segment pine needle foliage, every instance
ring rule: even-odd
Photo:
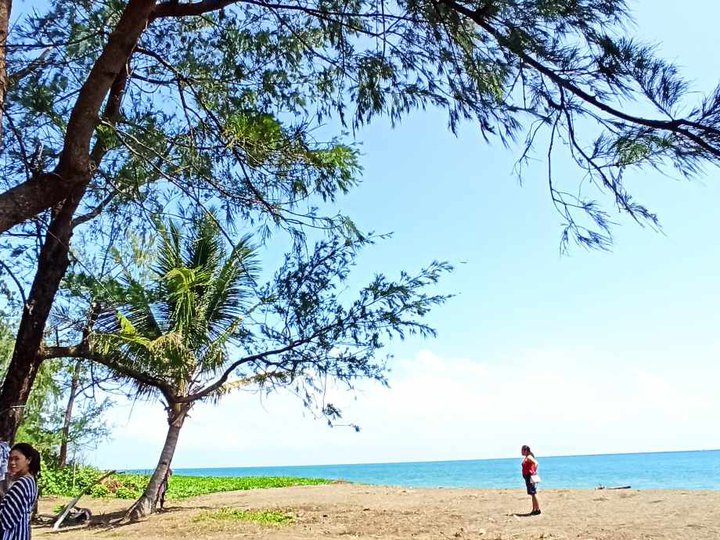
[[[381,116],[400,123],[411,111],[435,106],[446,110],[452,131],[463,121],[475,123],[488,139],[522,147],[521,164],[536,152],[550,160],[571,158],[580,172],[560,178],[550,171],[547,178],[551,197],[566,225],[565,239],[592,247],[608,247],[611,240],[611,207],[653,227],[658,217],[632,197],[624,179],[630,168],[651,167],[693,176],[720,159],[720,91],[699,97],[675,65],[659,57],[653,47],[635,38],[627,0],[299,0],[283,3],[231,0],[220,1],[100,2],[57,0],[33,5],[35,9],[11,30],[7,44],[9,72],[16,75],[7,98],[3,172],[4,187],[23,186],[33,178],[66,178],[71,185],[87,184],[82,208],[124,208],[140,225],[143,221],[136,204],[161,213],[170,199],[194,207],[220,206],[226,215],[265,224],[284,224],[297,233],[301,223],[321,227],[350,225],[345,219],[320,216],[312,201],[333,200],[356,184],[360,171],[357,151],[345,137],[315,141],[313,128],[331,121],[355,129]],[[71,122],[95,87],[91,83],[112,57],[126,60],[106,94],[121,102],[116,114],[91,111],[100,122],[88,130]],[[108,38],[122,21],[137,14],[137,39],[125,51]],[[0,195],[0,214],[11,203],[8,193]],[[88,147],[88,156],[69,154],[69,148]]]

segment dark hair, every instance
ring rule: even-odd
[[[533,457],[535,457],[533,453],[528,445],[523,445],[521,449],[521,453],[523,451],[527,451],[527,453]]]
[[[23,454],[29,461],[29,472],[35,477],[39,476],[41,465],[41,458],[39,452],[28,443],[16,443],[11,449],[11,451],[17,451]]]

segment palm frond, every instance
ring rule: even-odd
[[[251,297],[259,270],[257,253],[251,242],[251,238],[248,234],[239,241],[213,278],[205,298],[204,318],[211,325],[211,330],[215,331],[218,324],[222,327],[243,314],[246,308],[246,300]]]
[[[228,363],[229,344],[238,334],[244,319],[247,299],[251,296],[259,269],[256,252],[249,236],[245,236],[227,253],[225,240],[213,215],[200,216],[190,227],[181,228],[175,221],[159,227],[161,242],[155,254],[156,263],[145,284],[128,275],[118,286],[116,307],[111,316],[104,317],[95,342],[105,353],[112,353],[120,365],[131,366],[170,384],[178,395],[185,395],[193,385],[214,375]],[[148,390],[140,384],[135,386],[138,393]]]

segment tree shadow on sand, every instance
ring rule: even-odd
[[[76,531],[79,529],[114,529],[140,522],[145,521],[152,516],[167,515],[186,510],[189,508],[177,506],[179,507],[169,507],[158,511],[139,521],[130,521],[126,519],[128,509],[123,509],[115,511],[93,514],[89,522],[77,525],[64,525],[55,532],[58,533]],[[39,515],[33,522],[34,528],[41,529],[51,529],[57,516],[45,515]],[[210,510],[214,508],[210,506],[197,506],[192,509],[206,509]]]

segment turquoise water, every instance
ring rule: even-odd
[[[562,488],[591,489],[600,485],[609,486],[629,485],[639,489],[720,489],[720,450],[704,451],[646,453],[551,457],[538,456],[543,488]],[[276,467],[196,468],[174,468],[174,474],[200,476],[290,476],[338,479],[359,483],[416,487],[518,488],[523,486],[520,474],[520,459],[507,459],[421,462]]]

